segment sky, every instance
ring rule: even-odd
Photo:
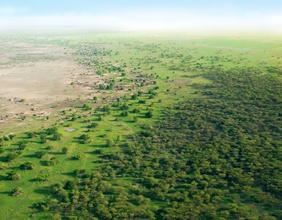
[[[105,29],[122,29],[145,30],[168,29],[210,28],[269,29],[282,29],[282,0],[0,0],[0,28],[27,27],[79,27]]]

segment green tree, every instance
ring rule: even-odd
[[[20,155],[16,152],[12,152],[10,153],[6,156],[6,160],[9,162],[14,160],[18,158],[19,156]]]
[[[55,134],[54,132],[52,139],[55,141],[57,141],[61,140],[61,134],[57,132]]]
[[[82,143],[86,144],[91,142],[91,138],[89,134],[84,134],[79,137],[79,138],[82,142]]]
[[[52,135],[56,133],[57,133],[58,129],[57,127],[50,127],[52,128],[48,128],[46,131],[47,136],[48,135]]]
[[[19,145],[19,150],[24,150],[25,149],[27,145],[27,141],[21,141],[20,143],[19,141],[18,147]]]
[[[62,149],[62,153],[65,154],[69,153],[68,152],[68,148],[67,147],[63,147]]]
[[[114,147],[115,145],[115,143],[113,139],[107,139],[106,143],[108,147]]]
[[[45,156],[47,153],[46,151],[37,151],[36,150],[35,155],[37,158],[41,158]]]
[[[35,166],[32,162],[26,162],[20,165],[20,169],[25,170],[32,170],[36,167]]]
[[[128,111],[123,111],[125,112],[121,112],[120,115],[122,117],[127,117],[129,115]]]
[[[152,118],[153,116],[153,112],[151,110],[149,111],[146,113],[145,112],[145,117],[148,118]]]
[[[83,109],[87,110],[91,110],[91,108],[88,103],[84,103],[83,105]]]
[[[47,135],[45,134],[41,134],[40,137],[41,143],[43,143],[43,144],[47,142]]]
[[[87,127],[90,128],[96,128],[98,125],[98,123],[92,123]]]
[[[20,174],[15,172],[16,171],[11,171],[7,173],[7,178],[10,180],[20,180],[21,179],[21,175]]]
[[[11,196],[16,197],[23,195],[23,189],[19,187],[17,187],[13,189],[12,190],[10,193]]]

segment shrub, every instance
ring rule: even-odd
[[[20,165],[20,169],[25,170],[33,170],[35,167],[33,163],[29,162],[26,162]]]
[[[122,112],[120,115],[121,117],[125,117],[128,116],[128,112],[126,111]]]
[[[83,142],[81,143],[87,144],[85,143],[90,143],[91,141],[90,136],[88,134],[84,134],[79,137],[79,139]]]
[[[133,111],[131,112],[136,113],[140,113],[140,109],[135,109],[137,108],[133,109]]]
[[[153,116],[153,115],[152,111],[148,111],[145,115],[146,118],[152,118]]]
[[[37,151],[36,153],[35,151],[35,155],[37,158],[41,158],[43,157],[48,153],[46,151]]]
[[[20,180],[21,179],[21,175],[20,174],[15,172],[16,171],[11,171],[7,173],[7,178],[10,180]]]
[[[83,105],[83,109],[87,110],[91,110],[91,106],[90,108],[89,104],[85,103]]]
[[[49,175],[45,174],[43,174],[39,176],[35,178],[34,177],[34,181],[47,181],[49,179]]]
[[[139,103],[142,104],[146,104],[146,100],[139,100]]]
[[[114,140],[110,139],[107,139],[106,143],[108,147],[114,147],[115,145],[115,144]]]
[[[19,142],[18,146],[19,150],[24,150],[26,148],[27,142],[28,141],[21,141],[23,142]]]
[[[48,161],[46,162],[47,166],[53,166],[59,163],[59,160],[54,157],[52,158]]]
[[[16,197],[20,196],[24,193],[23,192],[22,188],[18,187],[17,187],[13,189],[12,190],[10,193],[11,196]]]
[[[6,160],[9,162],[14,160],[18,158],[19,156],[19,154],[15,152],[13,152],[9,153],[6,157]]]
[[[62,149],[62,153],[65,154],[69,153],[68,152],[68,148],[67,147],[63,147]]]
[[[81,160],[82,158],[82,156],[80,155],[76,155],[71,158],[74,160]]]
[[[92,123],[87,127],[90,128],[96,128],[98,125],[98,123]]]

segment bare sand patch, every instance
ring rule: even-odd
[[[99,78],[94,72],[91,73],[82,66],[78,65],[71,51],[55,45],[48,45],[13,42],[0,41],[1,56],[0,61],[0,122],[2,125],[9,122],[14,118],[31,115],[49,115],[52,106],[63,104],[67,107],[67,103],[74,100],[91,98],[95,92],[91,88]],[[73,86],[70,82],[76,82]]]
[[[67,128],[69,129],[65,129],[65,131],[71,133],[69,132],[73,132],[77,130],[73,128]]]

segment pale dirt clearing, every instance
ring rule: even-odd
[[[77,64],[73,55],[73,51],[58,46],[50,45],[35,44],[14,42],[4,42],[0,40],[1,57],[0,64],[0,131],[4,128],[5,124],[9,123],[9,127],[12,122],[23,116],[30,116],[35,114],[45,116],[50,114],[54,109],[50,108],[55,105],[59,107],[55,110],[65,107],[74,100],[82,100],[92,98],[96,91],[90,89],[99,78],[93,71],[91,73],[82,66]],[[72,86],[71,82],[77,82]],[[17,120],[17,126],[19,125]]]

